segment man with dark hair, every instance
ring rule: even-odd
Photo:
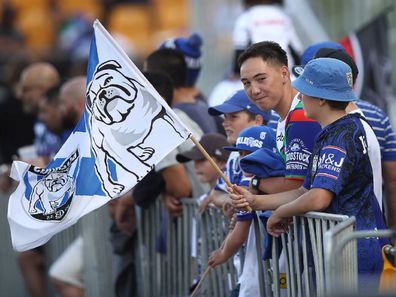
[[[202,100],[197,100],[195,96],[196,94],[187,84],[187,65],[183,54],[175,49],[162,48],[155,51],[148,56],[145,62],[144,67],[145,71],[163,72],[169,76],[173,82],[174,88],[173,102],[172,107],[183,111],[194,121],[200,126],[204,133],[217,132],[216,121],[208,115],[207,110],[208,108],[207,103]]]
[[[297,92],[291,85],[291,81],[288,66],[288,61],[286,53],[278,43],[267,41],[254,44],[241,54],[238,61],[240,66],[241,81],[248,96],[261,110],[273,110],[279,114],[280,118],[277,125],[277,148],[285,163],[286,167],[284,180],[278,178],[278,182],[271,185],[275,192],[279,192],[297,188],[301,186],[306,175],[315,136],[321,129],[317,122],[306,117],[302,108],[301,102],[297,96]],[[257,189],[260,189],[260,180],[253,178],[252,182]]]

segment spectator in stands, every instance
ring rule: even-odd
[[[245,207],[249,205],[254,209],[275,209],[267,222],[267,231],[274,236],[278,236],[284,232],[290,217],[312,211],[322,211],[356,217],[356,230],[365,230],[384,229],[385,225],[379,205],[374,193],[373,176],[381,174],[379,170],[373,172],[367,148],[366,134],[368,130],[363,127],[365,120],[357,113],[347,114],[346,108],[349,102],[358,100],[352,88],[352,69],[345,63],[333,58],[319,58],[311,60],[305,67],[302,75],[293,82],[293,86],[300,92],[305,114],[319,122],[323,129],[317,136],[310,161],[308,173],[302,187],[286,192],[269,195],[253,195],[248,191],[237,186],[233,186],[233,190],[239,194],[231,194],[237,207]],[[381,246],[383,243],[381,239],[371,238],[358,241],[358,271],[361,276],[378,278],[382,268]],[[364,288],[366,283],[361,282],[360,287]],[[380,151],[375,151],[379,158]]]
[[[282,161],[280,155],[276,153],[276,143],[275,134],[272,129],[266,126],[254,126],[242,130],[238,137],[235,147],[226,147],[225,149],[239,152],[241,158],[240,163],[244,175],[240,185],[244,187],[248,188],[252,174],[268,181],[268,186],[274,179],[284,175],[284,166]],[[238,251],[247,240],[242,274],[240,280],[240,289],[239,296],[260,296],[257,266],[261,259],[257,259],[256,242],[254,227],[250,224],[257,214],[254,212],[238,211],[235,226],[227,236],[222,247],[214,251],[208,261],[208,265],[214,267],[225,262]],[[266,190],[266,194],[273,191],[269,185]],[[245,158],[249,158],[247,164],[243,162]],[[242,164],[246,164],[244,168]]]
[[[302,45],[299,38],[294,29],[292,19],[283,11],[283,1],[275,0],[243,0],[245,10],[236,20],[233,32],[233,46],[235,51],[234,68],[235,73],[239,73],[238,56],[252,44],[263,41],[273,41],[278,43],[286,52],[289,62],[289,66],[299,63],[299,55],[302,50]]]
[[[200,204],[199,209],[200,213],[204,212],[211,200],[210,192],[215,186],[220,174],[210,162],[198,148],[197,146],[193,146],[190,150],[177,154],[176,159],[181,163],[185,163],[193,160],[195,172],[201,183],[208,183],[210,188],[208,192],[196,198]],[[229,152],[223,149],[223,147],[229,145],[228,141],[224,135],[217,133],[210,133],[203,135],[199,143],[213,160],[217,167],[222,171],[224,170],[227,160],[229,156]],[[200,279],[202,271],[202,259],[197,251],[198,247],[197,246],[201,239],[197,238],[196,225],[194,222],[191,232],[192,236],[192,256],[196,261],[196,276],[190,289],[190,293],[194,290]]]
[[[86,100],[86,78],[83,76],[79,76],[70,79],[63,84],[57,92],[53,89],[46,93],[47,100],[46,104],[41,113],[43,118],[43,122],[48,126],[53,128],[59,135],[62,135],[62,142],[65,142],[70,134],[77,124],[83,114]],[[83,238],[79,235],[51,266],[49,270],[51,281],[60,297],[80,297],[84,296],[83,261]],[[53,113],[46,111],[53,104],[61,115],[57,117],[47,118]]]
[[[347,108],[347,112],[360,112],[367,120],[373,129],[379,143],[381,151],[381,158],[382,176],[373,176],[376,180],[374,182],[377,198],[381,200],[382,194],[382,186],[382,180],[385,192],[385,200],[379,203],[381,208],[384,203],[388,226],[392,227],[396,225],[396,143],[396,137],[389,119],[385,112],[378,107],[369,102],[358,99],[354,102],[350,102]],[[315,43],[307,47],[301,57],[302,66],[297,66],[293,68],[297,76],[301,73],[302,67],[313,58],[326,57],[338,59],[348,64],[352,70],[353,82],[355,85],[359,71],[358,67],[351,56],[345,51],[341,45],[335,42],[328,41]],[[379,162],[374,161],[372,166],[379,166]],[[367,142],[370,146],[370,141]]]
[[[188,69],[183,54],[174,49],[162,48],[155,51],[148,56],[145,62],[144,67],[146,71],[161,71],[168,75],[171,79],[174,85],[174,93],[172,107],[183,111],[194,121],[200,126],[204,133],[218,132],[214,118],[210,117],[207,112],[208,107],[206,102],[201,100],[196,100],[196,92],[187,83],[187,79]]]
[[[192,96],[200,100],[206,101],[206,99],[196,86],[197,81],[201,70],[202,65],[201,52],[201,47],[203,43],[202,37],[198,33],[194,33],[187,38],[173,38],[166,40],[161,44],[159,48],[167,48],[174,49],[180,52],[184,55],[187,68],[187,80],[185,85],[186,91],[191,92]]]
[[[86,100],[86,76],[77,76],[72,78],[62,85],[59,96],[60,102],[60,108],[63,114],[63,128],[71,130],[74,129],[77,124],[82,117],[84,111]]]
[[[46,91],[60,83],[60,78],[58,72],[53,65],[43,62],[37,62],[26,67],[22,72],[20,78],[20,84],[19,88],[20,92],[18,97],[21,101],[25,112],[33,115],[38,116],[39,105],[40,101],[44,98],[43,95]],[[42,167],[46,165],[51,157],[56,153],[59,148],[59,144],[60,140],[58,136],[48,131],[43,123],[38,119],[34,126],[35,139],[34,144],[36,148],[38,159],[33,161],[29,160]]]

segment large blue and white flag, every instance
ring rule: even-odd
[[[124,194],[137,184],[150,170],[172,150],[189,138],[190,132],[104,28],[99,21],[95,21],[87,74],[87,99],[84,115],[75,129],[47,168],[41,168],[16,160],[12,166],[11,177],[20,182],[17,188],[10,197],[8,211],[8,219],[10,226],[12,243],[15,250],[22,251],[39,246],[47,242],[52,236],[74,224],[83,216],[111,200]]]

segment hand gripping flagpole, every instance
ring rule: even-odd
[[[190,138],[196,146],[200,151],[216,170],[217,172],[226,183],[229,188],[232,188],[232,184],[225,174],[224,173],[218,166],[214,161],[212,157],[209,155],[196,138],[192,135]],[[195,297],[197,294],[203,282],[209,273],[212,267],[208,266],[205,271],[197,285],[191,295],[191,297]],[[251,212],[252,210],[250,206],[247,206],[247,211]],[[225,243],[225,239],[221,245],[221,249],[224,245]]]

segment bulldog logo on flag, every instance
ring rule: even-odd
[[[177,129],[173,120],[166,112],[165,108],[150,94],[144,88],[138,81],[124,75],[120,64],[113,60],[109,60],[98,66],[87,89],[87,102],[91,112],[90,120],[92,148],[96,158],[95,168],[102,182],[104,190],[110,197],[120,194],[125,186],[115,181],[109,173],[107,160],[111,160],[133,180],[138,182],[149,172],[153,169],[153,165],[147,162],[155,152],[154,146],[145,146],[145,140],[152,131],[154,121],[162,120],[169,124],[183,140],[182,134]],[[137,168],[145,168],[139,173],[133,170]],[[130,164],[127,169],[123,164]],[[144,126],[136,123],[147,123]]]
[[[27,195],[30,200],[23,200],[25,207],[30,215],[36,219],[48,221],[55,220],[60,221],[67,213],[71,204],[75,190],[75,183],[72,170],[71,168],[74,162],[78,157],[78,150],[71,157],[67,159],[60,167],[48,169],[44,169],[34,166],[30,166],[28,170],[28,174],[37,176],[37,181],[33,188],[27,188]]]

